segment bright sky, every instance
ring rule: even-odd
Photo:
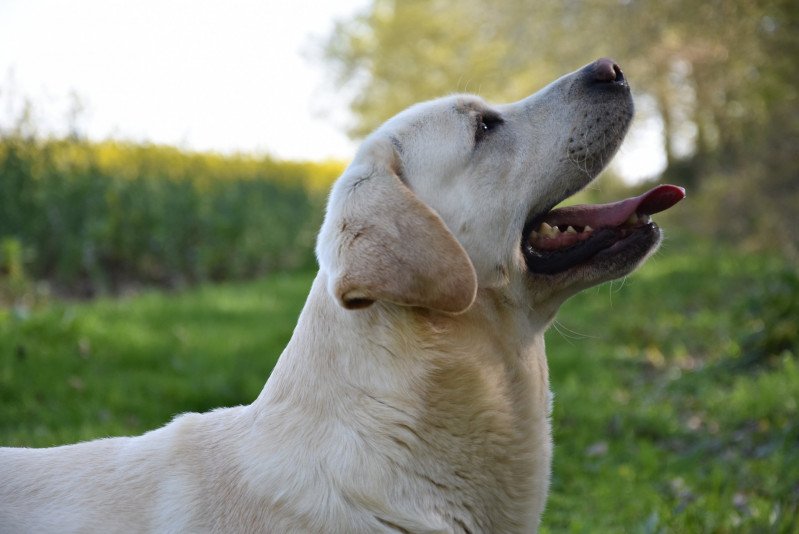
[[[226,0],[0,0],[0,102],[0,118],[6,125],[13,110],[7,110],[8,90],[32,99],[39,123],[49,128],[64,124],[72,92],[78,94],[88,110],[80,125],[92,138],[118,137],[172,144],[199,150],[267,152],[290,160],[350,156],[354,147],[343,132],[347,114],[327,112],[345,107],[345,100],[325,84],[325,70],[319,62],[308,57],[316,42],[329,32],[335,19],[351,15],[365,0],[308,1]]]
[[[74,94],[86,108],[78,122],[80,130],[95,139],[111,137],[170,144],[187,149],[268,153],[286,159],[351,158],[356,145],[343,134],[348,119],[345,96],[329,84],[323,64],[313,58],[317,43],[331,30],[334,20],[346,18],[367,4],[369,0],[226,0],[0,0],[0,126],[9,126],[25,97],[32,101],[36,122],[44,131],[63,131]],[[618,169],[628,178],[653,172],[660,162],[645,136],[658,131],[650,128],[622,147]]]

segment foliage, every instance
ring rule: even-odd
[[[765,112],[770,99],[796,99],[796,88],[791,85],[791,55],[778,46],[795,46],[795,12],[784,0],[719,1],[705,4],[682,0],[672,2],[587,0],[577,2],[505,0],[488,8],[483,2],[442,0],[374,0],[366,11],[351,20],[339,22],[325,47],[326,57],[340,84],[355,83],[360,87],[353,106],[358,123],[355,132],[368,131],[399,110],[422,98],[468,89],[502,101],[527,96],[536,85],[603,55],[616,55],[634,74],[635,87],[655,97],[672,128],[669,137],[692,122],[701,143],[710,142],[707,136],[738,136],[744,119]]]
[[[543,524],[543,532],[795,532],[799,526],[799,339],[796,332],[796,280],[790,264],[774,256],[734,252],[722,245],[671,235],[660,253],[629,279],[582,293],[566,304],[547,340],[554,407],[555,452],[552,489]],[[252,402],[290,334],[311,281],[310,273],[274,275],[258,283],[206,286],[174,296],[151,293],[124,300],[102,300],[78,305],[53,304],[28,316],[0,310],[0,440],[3,444],[45,446],[110,435],[139,433],[166,423],[175,413]],[[780,342],[771,346],[751,338],[757,334]],[[786,331],[775,322],[775,317],[794,322]]]
[[[14,295],[26,292],[28,281],[24,273],[21,243],[17,239],[5,238],[0,243],[0,282],[0,303],[12,300]]]
[[[189,153],[162,146],[86,142],[74,139],[44,140],[10,134],[0,139],[0,239],[23,247],[15,255],[17,268],[35,280],[51,280],[57,288],[84,295],[107,291],[118,291],[137,284],[156,284],[174,287],[209,280],[245,278],[282,268],[306,266],[312,263],[312,240],[321,218],[321,192],[341,170],[341,164],[277,162],[268,158]]]
[[[743,363],[748,365],[778,362],[780,358],[786,354],[799,355],[799,275],[794,268],[787,267],[773,273],[762,284],[750,289],[740,322],[744,326],[742,331],[744,335],[741,352],[744,358]]]

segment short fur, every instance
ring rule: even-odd
[[[631,272],[654,248],[588,263],[558,275],[533,275],[528,271],[520,248],[525,224],[592,180],[618,148],[633,112],[629,92],[597,89],[591,64],[517,103],[493,107],[475,96],[457,95],[417,105],[393,118],[371,135],[332,190],[317,248],[320,269],[292,337],[259,397],[250,405],[179,416],[168,425],[138,437],[106,439],[47,449],[0,449],[0,532],[35,532],[225,532],[438,533],[451,532],[531,532],[537,529],[548,491],[552,450],[549,417],[551,405],[543,334],[561,303],[578,290]]]

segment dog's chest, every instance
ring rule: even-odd
[[[526,361],[514,369],[484,361],[475,366],[463,361],[432,373],[423,401],[425,411],[413,429],[415,435],[412,444],[420,449],[409,457],[408,476],[432,493],[453,516],[449,519],[456,530],[460,526],[469,526],[471,531],[529,532],[537,522],[545,499],[549,479],[551,452],[548,381],[545,360],[539,358]]]

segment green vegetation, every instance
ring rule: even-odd
[[[251,402],[257,395],[290,336],[312,279],[312,274],[276,274],[260,282],[204,286],[176,296],[151,291],[132,298],[102,299],[83,304],[54,303],[30,314],[25,308],[0,309],[0,444],[46,446],[111,435],[140,433],[167,423],[173,415],[186,411],[205,411],[217,407]]]
[[[342,169],[342,164],[276,162],[268,158],[188,153],[169,147],[111,143],[91,143],[73,139],[42,140],[17,134],[0,138],[0,279],[4,273],[18,282],[24,277],[49,281],[57,289],[81,296],[120,291],[143,284],[179,287],[209,280],[246,279],[278,269],[306,267],[313,263],[311,243],[321,220],[323,192]]]
[[[547,340],[554,397],[554,422],[556,447],[552,491],[544,522],[544,532],[798,532],[799,504],[799,279],[794,268],[777,257],[742,253],[688,236],[669,238],[661,252],[629,279],[585,292],[566,304]],[[277,274],[259,282],[206,286],[178,295],[147,293],[134,298],[69,305],[58,302],[31,313],[21,309],[0,311],[0,441],[4,444],[46,446],[102,436],[139,433],[166,423],[175,413],[252,402],[289,337],[313,274]]]
[[[680,253],[667,241],[663,251],[629,279],[582,293],[566,304],[548,338],[550,368],[556,402],[554,412],[556,450],[551,502],[545,518],[548,532],[799,532],[799,283],[795,268],[773,257],[732,253],[724,247],[703,243]]]

